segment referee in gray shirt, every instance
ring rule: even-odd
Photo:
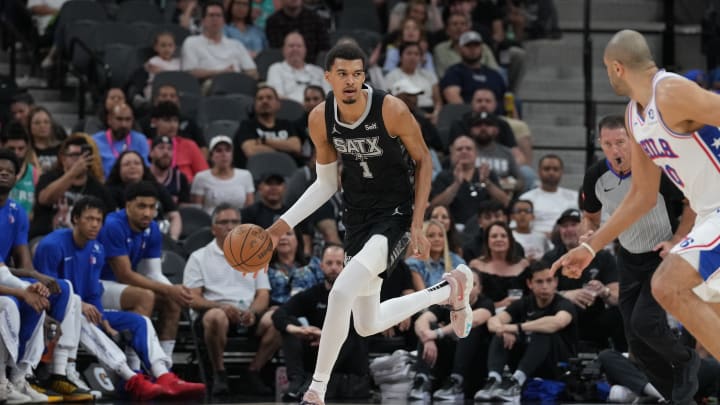
[[[695,219],[695,214],[689,207],[681,193],[663,173],[656,206],[619,236],[620,246],[617,255],[619,275],[619,308],[622,315],[628,345],[633,357],[662,391],[668,392],[672,385],[672,402],[685,403],[693,397],[697,388],[697,376],[687,376],[688,365],[699,360],[694,350],[683,345],[669,328],[666,313],[651,295],[651,278],[662,259],[676,243],[680,242],[689,231]],[[581,232],[594,231],[600,226],[602,211],[612,214],[628,192],[632,179],[630,170],[631,166],[630,142],[634,142],[626,132],[624,118],[620,116],[607,116],[599,124],[599,143],[606,157],[587,169],[583,183],[582,206],[584,211]]]

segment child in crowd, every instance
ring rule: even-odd
[[[152,85],[155,75],[160,72],[180,70],[180,59],[175,55],[176,47],[174,36],[170,32],[164,31],[157,34],[154,39],[153,48],[156,54],[146,62],[144,66],[149,75],[147,85],[144,92],[147,99],[150,99],[152,95]]]
[[[534,219],[533,208],[533,203],[528,200],[518,200],[514,202],[511,211],[511,218],[515,225],[513,232],[513,236],[518,243],[523,246],[526,258],[532,262],[540,259],[548,251],[552,249],[552,245],[544,233],[533,231],[531,226]]]

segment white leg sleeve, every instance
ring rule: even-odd
[[[14,301],[8,297],[0,296],[0,339],[2,339],[2,344],[6,349],[8,353],[10,362],[8,363],[13,363],[17,361],[19,343],[20,319],[18,308]],[[4,360],[3,364],[8,364]]]
[[[96,357],[102,365],[114,371],[124,379],[126,380],[132,377],[135,373],[128,367],[126,358],[122,350],[97,326],[91,323],[82,315],[81,323],[80,341],[85,349]]]

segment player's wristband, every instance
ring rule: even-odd
[[[596,255],[596,252],[588,243],[584,242],[579,245],[581,246],[588,250],[591,254],[594,259]]]

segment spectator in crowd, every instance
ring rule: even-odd
[[[10,383],[3,379],[7,401],[20,403],[47,402],[48,397],[32,388],[25,376],[32,376],[32,370],[39,363],[44,344],[42,329],[37,329],[35,325],[42,325],[44,318],[57,325],[59,330],[65,331],[56,342],[56,348],[52,354],[52,373],[47,382],[52,389],[60,394],[65,401],[91,401],[93,396],[68,379],[69,354],[77,351],[79,338],[75,327],[78,323],[80,314],[76,312],[76,302],[68,281],[58,281],[34,270],[28,245],[28,216],[8,195],[13,186],[20,164],[12,151],[0,148],[0,227],[2,234],[0,241],[0,284],[16,290],[10,291],[14,296],[12,306],[18,308],[26,328],[15,328],[16,324],[6,325],[8,312],[3,313],[3,334],[6,338],[0,343],[4,349],[8,339],[12,342],[12,352],[16,357],[3,364],[1,376],[5,376],[6,365],[11,367]],[[0,354],[0,360],[6,357]]]
[[[124,104],[128,104],[127,98],[122,88],[112,87],[107,90],[103,96],[96,115],[87,117],[77,122],[72,129],[73,132],[82,132],[92,134],[105,130],[110,127],[108,120],[108,115],[116,105]]]
[[[193,33],[199,32],[201,28],[199,24],[197,16],[198,4],[198,0],[178,0],[172,18],[173,23],[178,25]]]
[[[172,156],[171,167],[177,167],[187,178],[188,182],[192,182],[196,174],[201,171],[208,169],[207,161],[197,145],[192,140],[179,136],[179,131],[180,111],[177,105],[171,102],[161,102],[154,107],[151,114],[151,124],[155,129],[156,137],[168,137],[172,143]]]
[[[322,86],[324,93],[330,90],[329,86],[324,79],[324,72],[322,68],[313,64],[305,62],[306,49],[304,39],[300,33],[293,31],[286,35],[282,46],[283,61],[274,63],[269,67],[267,75],[267,84],[276,90],[280,98],[290,99],[299,103],[304,103],[304,91],[308,85]]]
[[[496,100],[503,99],[507,88],[503,77],[496,71],[482,64],[483,41],[481,35],[474,31],[467,31],[460,36],[459,43],[462,62],[449,67],[446,71],[440,82],[442,93],[447,103],[455,104],[470,103],[475,90],[481,87],[490,88],[495,95]],[[499,106],[497,113],[503,113],[503,107]]]
[[[70,227],[70,216],[72,205],[83,196],[90,195],[102,199],[105,206],[109,211],[114,210],[116,204],[105,187],[92,173],[91,166],[94,158],[91,147],[83,136],[77,135],[71,135],[61,144],[58,163],[55,167],[41,175],[37,182],[35,190],[36,199],[33,211],[33,220],[29,232],[29,238],[46,234],[57,228]]]
[[[202,131],[193,117],[184,115],[181,108],[179,95],[177,90],[172,84],[164,84],[159,87],[153,97],[152,105],[154,107],[163,102],[171,102],[181,109],[181,113],[179,122],[178,133],[181,137],[193,140],[201,150],[206,157],[207,153],[207,144],[203,135]],[[138,120],[144,134],[150,139],[154,138],[156,134],[156,130],[152,123],[151,111],[147,114]]]
[[[615,258],[608,251],[600,250],[580,278],[569,278],[563,275],[559,275],[558,291],[567,299],[577,306],[579,334],[581,340],[594,343],[597,349],[607,349],[608,339],[612,339],[613,347],[620,351],[627,351],[627,346],[622,319],[618,308],[619,284]],[[557,222],[561,244],[557,244],[554,249],[544,255],[543,260],[551,263],[560,258],[563,254],[579,245],[581,214],[578,209],[569,209],[562,213]]]
[[[443,23],[441,14],[438,5],[432,2],[429,3],[423,0],[412,0],[407,2],[397,2],[390,12],[387,31],[390,33],[400,29],[403,21],[407,19],[412,19],[418,23],[426,32],[434,33],[443,29]]]
[[[528,200],[517,200],[513,202],[510,212],[510,218],[515,224],[513,231],[513,236],[518,243],[522,246],[528,260],[532,262],[541,259],[545,253],[552,249],[552,244],[547,236],[543,233],[534,230],[532,224],[535,217],[533,211],[534,207],[532,201]]]
[[[515,32],[521,40],[526,34],[528,39],[536,39],[545,38],[556,39],[560,38],[562,34],[558,26],[558,16],[554,0],[539,0],[537,1],[513,1],[509,2],[512,16],[510,20],[515,27]]]
[[[146,98],[150,99],[152,95],[152,84],[156,74],[165,71],[176,71],[180,70],[180,59],[175,55],[176,51],[176,46],[174,37],[172,33],[168,31],[161,31],[155,35],[153,43],[153,48],[155,55],[148,60],[143,66],[148,74],[148,78],[144,93]]]
[[[428,45],[425,33],[421,28],[418,22],[410,18],[402,22],[402,27],[394,43],[389,44],[386,50],[385,60],[383,68],[384,72],[389,72],[399,67],[400,57],[400,47],[406,43],[417,43],[421,48],[417,67],[423,68],[429,72],[435,72],[435,70],[432,53],[428,49]]]
[[[485,294],[494,302],[496,308],[506,307],[522,296],[523,282],[523,273],[529,263],[526,259],[519,255],[515,247],[515,242],[512,232],[506,222],[498,221],[489,225],[485,231],[486,235],[481,256],[470,261],[470,266],[479,270],[482,274]]]
[[[182,47],[182,69],[188,71],[194,76],[201,80],[209,79],[221,73],[228,72],[241,72],[253,78],[258,78],[256,66],[252,58],[241,42],[232,40],[224,36],[223,32],[224,26],[224,16],[222,2],[212,0],[202,4],[202,33],[186,38]]]
[[[37,163],[40,170],[44,172],[48,171],[56,164],[61,143],[66,137],[66,133],[54,133],[55,124],[50,113],[46,108],[39,106],[34,106],[28,114],[28,131],[32,148],[37,159]]]
[[[433,205],[428,208],[427,220],[429,219],[440,222],[443,226],[446,233],[446,237],[448,244],[449,251],[460,255],[462,258],[462,243],[460,235],[457,229],[447,206],[443,205]]]
[[[301,245],[301,240],[293,229],[286,233],[278,240],[277,247],[269,264],[268,275],[271,288],[271,294],[270,301],[272,305],[279,305],[284,303],[294,294],[310,286],[315,284],[318,280],[317,274],[313,272],[303,272],[303,267],[306,263]]]
[[[16,178],[15,184],[10,192],[9,197],[19,204],[25,211],[30,217],[35,199],[35,192],[36,184],[40,176],[40,170],[32,162],[32,156],[33,152],[30,148],[29,139],[24,127],[18,122],[11,122],[6,131],[2,144],[2,148],[11,150],[15,155],[20,165]]]
[[[433,369],[432,376],[438,381],[442,381],[442,385],[431,395],[436,400],[464,401],[466,391],[474,392],[486,374],[487,352],[491,336],[485,323],[496,313],[493,302],[482,294],[482,277],[478,271],[473,270],[473,288],[470,292],[470,304],[473,310],[472,330],[466,338],[460,339],[453,345],[445,342],[456,340],[450,324],[450,310],[441,306],[432,306],[415,321],[415,330],[421,343],[423,358],[418,363],[421,367],[415,377],[410,397],[414,399],[429,399],[432,385],[421,370],[428,370],[431,365]],[[447,372],[451,374],[442,379],[437,379]],[[452,351],[442,348],[453,347]],[[435,371],[442,371],[441,375]]]
[[[382,48],[382,43],[378,43],[372,51],[366,63],[366,82],[367,82],[377,89],[388,89],[387,83],[386,83],[383,70],[378,64]],[[347,43],[360,46],[354,38],[347,36],[343,36],[337,40],[336,45],[347,44]],[[325,66],[326,70],[330,67]]]
[[[100,155],[99,150],[92,137],[92,136],[86,133],[72,133],[71,136],[84,139],[88,145],[89,149],[85,148],[90,154],[92,158],[91,163],[89,167],[89,173],[92,175],[102,183],[105,180],[104,171],[102,164],[102,160]]]
[[[499,127],[499,118],[492,114],[483,112],[476,115],[472,121],[469,131],[469,135],[475,140],[478,150],[478,159],[481,164],[487,163],[492,171],[497,175],[502,189],[511,195],[519,190],[523,190],[523,182],[518,165],[511,150],[497,142]]]
[[[253,59],[264,49],[268,46],[267,38],[263,29],[254,24],[255,14],[255,0],[230,0],[226,7],[224,35],[231,39],[241,42]]]
[[[459,50],[459,39],[462,34],[472,29],[472,23],[470,14],[457,11],[451,11],[446,20],[445,33],[448,39],[435,45],[433,49],[434,60],[437,77],[443,77],[447,68],[462,61]],[[500,68],[497,62],[491,48],[487,45],[483,44],[481,64],[499,72]]]
[[[251,172],[244,169],[234,168],[232,164],[233,148],[233,143],[230,137],[223,135],[216,135],[210,142],[210,154],[211,168],[197,174],[191,186],[191,202],[200,205],[207,212],[211,214],[217,206],[223,203],[229,203],[236,207],[247,207],[253,204],[255,199],[255,188]]]
[[[286,191],[286,186],[284,177],[278,174],[268,173],[261,178],[258,185],[258,195],[259,199],[252,204],[242,209],[242,216],[245,223],[251,223],[266,228],[272,224],[287,208],[283,203]]]
[[[578,341],[577,332],[577,315],[572,303],[557,293],[558,280],[550,271],[550,265],[541,261],[531,265],[527,273],[527,287],[531,293],[509,305],[506,309],[488,320],[488,329],[495,334],[491,341],[488,354],[488,377],[486,385],[475,394],[475,400],[486,401],[497,399],[505,401],[519,401],[523,385],[529,379],[538,377],[558,380],[561,370],[557,367],[557,363],[566,361],[576,353]],[[516,366],[510,379],[503,379],[502,374],[504,365]]]
[[[485,237],[488,226],[497,221],[508,223],[508,217],[504,206],[496,200],[487,200],[480,203],[477,210],[476,215],[463,225],[463,233],[467,242],[463,246],[463,258],[468,262],[484,254]],[[514,250],[519,257],[524,257],[525,255],[521,245],[516,242]]]
[[[394,84],[400,80],[405,79],[412,83],[422,91],[418,96],[417,106],[427,113],[432,122],[436,122],[440,110],[442,106],[442,98],[439,90],[437,77],[434,72],[419,66],[422,53],[422,49],[419,42],[404,42],[399,46],[400,62],[398,66],[390,71],[386,76],[386,81],[391,89]]]
[[[450,149],[451,168],[444,170],[438,174],[432,184],[431,197],[431,205],[448,205],[455,222],[464,224],[478,209],[478,204],[486,200],[495,199],[506,205],[509,201],[509,196],[499,187],[497,178],[486,163],[476,167],[477,153],[477,147],[474,141],[465,135],[455,139]]]
[[[534,230],[545,233],[549,237],[557,220],[562,212],[570,208],[578,209],[578,192],[565,188],[559,186],[562,179],[564,165],[562,160],[559,156],[552,154],[547,154],[540,159],[538,165],[538,174],[540,182],[540,187],[528,191],[519,196],[520,199],[532,201],[534,208],[534,213],[535,219],[533,225]]]
[[[266,85],[259,85],[256,92],[254,106],[254,116],[247,120],[243,121],[235,135],[234,144],[238,146],[234,150],[234,163],[236,167],[245,168],[248,158],[256,154],[266,152],[284,152],[294,157],[298,163],[302,164],[301,152],[303,140],[292,122],[276,117],[280,107],[280,102],[278,94],[274,88]]]
[[[326,93],[325,89],[321,86],[313,85],[307,85],[303,91],[303,100],[302,102],[305,113],[295,124],[297,129],[302,131],[302,135],[304,139],[309,139],[308,122],[309,113],[319,104],[325,101]],[[305,149],[311,148],[312,142],[305,142],[303,145],[303,155],[311,155]]]
[[[344,257],[344,249],[336,245],[327,245],[323,252],[320,267],[324,276],[324,280],[294,295],[285,303],[276,309],[272,316],[273,325],[282,335],[283,352],[287,353],[286,358],[289,387],[284,399],[296,402],[302,395],[317,355],[317,348],[326,314],[329,293],[335,281],[343,269]],[[366,344],[351,325],[348,337],[343,344],[333,371],[335,377],[339,374],[347,374],[359,376],[368,375],[368,354]]]
[[[496,116],[500,118],[497,122],[499,130],[497,141],[506,147],[510,148],[516,161],[521,167],[521,171],[529,170],[534,178],[536,176],[531,168],[524,169],[532,160],[532,142],[530,130],[527,124],[523,121],[505,116]],[[466,114],[459,120],[452,123],[449,135],[449,141],[452,142],[455,137],[464,134],[469,134],[470,126],[474,118],[480,113],[496,114],[498,104],[494,94],[491,89],[483,88],[478,88],[473,94],[471,105],[471,111]]]
[[[192,295],[189,289],[182,285],[174,285],[163,275],[161,267],[162,235],[157,224],[153,219],[156,215],[158,199],[157,187],[150,182],[142,181],[128,185],[126,193],[126,204],[124,209],[109,214],[97,239],[105,247],[106,263],[102,270],[101,278],[103,286],[102,304],[105,309],[132,311],[148,317],[152,315],[154,307],[158,307],[159,313],[157,328],[159,341],[164,352],[171,358],[174,348],[181,308],[189,306],[192,301]]]
[[[222,203],[215,208],[212,217],[212,231],[214,238],[208,245],[192,253],[185,268],[183,284],[192,292],[193,318],[201,327],[214,373],[212,393],[215,397],[230,393],[223,355],[228,336],[237,335],[238,327],[247,328],[248,335],[259,337],[258,349],[248,368],[247,380],[252,390],[259,394],[270,394],[270,390],[262,381],[259,373],[262,368],[272,357],[280,345],[280,336],[271,324],[261,324],[260,320],[264,312],[268,309],[270,296],[270,286],[267,273],[262,271],[253,275],[241,273],[230,267],[223,254],[223,245],[225,238],[232,229],[241,223],[240,212],[230,204]]]
[[[158,196],[158,204],[156,208],[156,219],[162,224],[164,233],[168,233],[172,239],[178,240],[182,230],[182,221],[176,204],[170,192],[158,183],[150,170],[144,163],[138,153],[134,151],[125,151],[119,155],[118,159],[111,171],[105,184],[110,194],[114,200],[114,206],[121,207],[126,205],[126,198],[127,188],[131,185],[143,181],[147,182],[155,188]]]
[[[117,104],[108,112],[108,122],[109,128],[105,131],[98,132],[93,135],[93,139],[99,150],[103,165],[104,174],[107,177],[121,152],[128,150],[136,151],[147,165],[149,148],[146,137],[142,134],[133,130],[134,117],[132,109],[126,104]]]
[[[424,232],[426,237],[430,243],[429,258],[425,260],[412,257],[407,258],[406,262],[412,273],[413,284],[415,291],[420,291],[428,287],[436,284],[443,280],[443,275],[461,264],[466,264],[463,259],[449,249],[445,228],[443,224],[434,220],[430,220],[424,223]]]
[[[79,338],[85,349],[98,358],[104,366],[118,374],[123,381],[125,390],[133,400],[147,401],[160,396],[181,397],[204,394],[204,384],[185,383],[170,371],[172,361],[161,348],[153,326],[149,319],[138,314],[122,311],[105,311],[101,303],[102,289],[100,274],[105,262],[104,248],[96,239],[102,225],[105,207],[97,197],[82,197],[73,208],[72,215],[73,229],[62,229],[54,231],[42,240],[33,262],[34,267],[44,274],[57,279],[64,279],[72,283],[73,291],[80,296],[82,317],[79,321]],[[128,365],[126,356],[116,342],[122,339],[120,332],[132,335],[128,343],[142,358],[143,365],[157,379],[152,383],[144,374],[133,371]]]
[[[285,36],[289,33],[295,31],[301,34],[304,39],[307,50],[305,61],[313,64],[315,62],[319,53],[330,48],[330,41],[328,29],[328,22],[319,17],[315,12],[303,7],[303,0],[280,0],[280,8],[267,18],[265,29],[270,47],[275,48],[282,48]]]
[[[34,99],[29,92],[17,92],[10,98],[10,111],[12,120],[21,123],[25,130],[29,130],[28,123],[29,125],[28,116],[34,104]]]
[[[48,41],[43,41],[44,44],[50,43],[56,28],[56,23],[58,15],[62,6],[67,0],[29,0],[27,3],[27,7],[31,14],[39,35],[42,37],[51,39]]]
[[[167,136],[157,136],[152,141],[151,145],[150,158],[151,164],[149,169],[156,181],[166,189],[168,193],[172,196],[173,202],[177,205],[190,203],[190,185],[186,176],[180,171],[178,166],[172,166],[173,154],[174,149],[173,140]]]

